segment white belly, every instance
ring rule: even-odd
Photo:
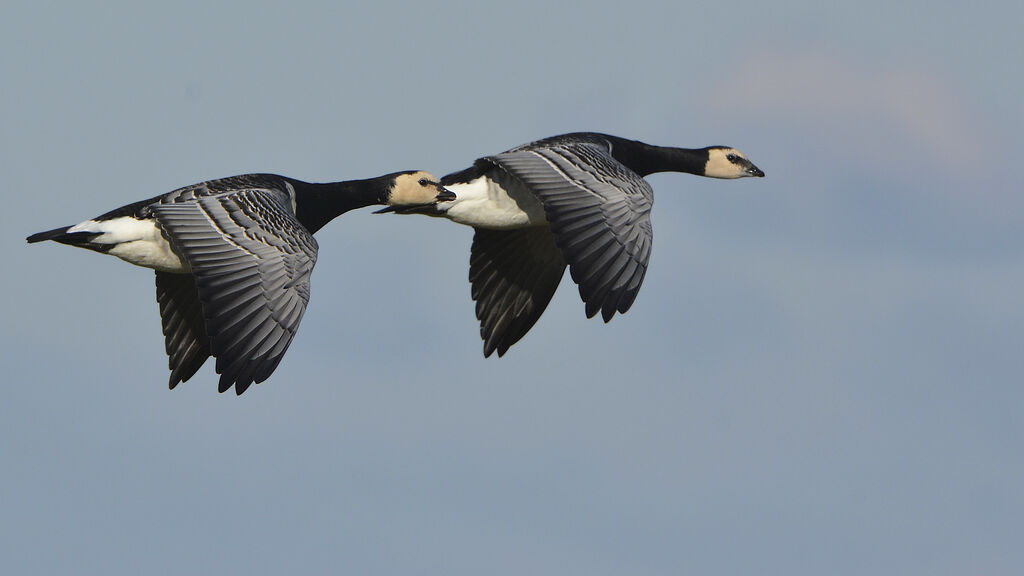
[[[89,220],[72,227],[67,232],[87,232],[100,234],[91,240],[92,243],[113,245],[107,253],[136,265],[167,272],[182,273],[190,272],[190,267],[172,249],[169,243],[163,236],[153,220],[149,219],[139,219],[126,216],[100,222]]]
[[[497,182],[483,176],[467,183],[447,185],[445,186],[457,195],[455,201],[438,203],[438,208],[448,218],[456,222],[475,227],[495,229],[510,229],[547,224],[543,206],[534,194],[516,182],[510,183],[508,191]]]

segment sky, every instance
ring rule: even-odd
[[[1024,508],[1024,390],[1024,198],[1020,188],[1023,7],[1009,1],[945,7],[931,2],[828,4],[790,0],[768,3],[591,2],[586,7],[528,0],[494,5],[443,0],[432,3],[205,3],[72,5],[14,1],[0,7],[2,218],[4,373],[0,414],[0,571],[9,574],[306,573],[493,575],[732,574],[1021,574]],[[679,174],[652,175],[654,246],[648,274],[632,310],[607,324],[588,318],[568,274],[541,321],[505,357],[484,359],[467,278],[471,229],[441,220],[358,211],[344,215],[317,234],[320,250],[302,328],[273,377],[242,395],[218,394],[212,363],[171,392],[151,272],[108,257],[52,243],[28,246],[24,237],[205,179],[270,171],[309,181],[353,180],[411,168],[445,174],[527,141],[576,130],[600,131],[666,146],[737,146],[768,176],[727,182]]]

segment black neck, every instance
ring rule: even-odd
[[[708,148],[691,149],[656,146],[637,141],[610,136],[608,138],[613,144],[612,155],[620,162],[642,176],[660,172],[682,172],[699,175],[704,174],[708,156]]]
[[[393,178],[389,176],[378,178],[329,183],[309,183],[291,180],[296,192],[296,218],[310,233],[314,233],[336,217],[348,211],[372,205],[386,203]]]

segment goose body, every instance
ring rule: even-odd
[[[90,243],[106,247],[107,253],[136,265],[173,273],[190,273],[190,265],[175,253],[170,243],[162,234],[155,218],[136,218],[132,216],[121,216],[105,220],[89,220],[68,228],[64,233],[70,235],[95,235]]]
[[[119,208],[81,223],[28,236],[29,243],[51,240],[108,254],[156,271],[156,288],[170,370],[169,388],[192,377],[210,355],[215,357],[221,393],[234,386],[237,394],[269,377],[289,347],[303,315],[309,296],[309,279],[319,251],[313,233],[345,211],[376,204],[419,209],[452,197],[428,172],[407,171],[365,180],[314,184],[272,174],[250,174],[203,182]]]
[[[466,182],[452,183],[453,189],[459,201],[445,203],[444,208],[440,208],[450,220],[469,226],[492,229],[511,229],[548,225],[543,206],[539,198],[517,179],[506,177],[505,173],[497,169]]]
[[[496,351],[500,356],[526,334],[544,312],[567,266],[584,302],[587,318],[600,311],[605,322],[630,308],[640,288],[648,265],[652,239],[650,215],[654,191],[643,177],[656,172],[673,171],[726,179],[765,175],[736,149],[720,146],[697,149],[662,147],[599,133],[571,133],[547,138],[476,160],[470,168],[442,177],[441,185],[455,193],[455,198],[427,208],[425,213],[446,218],[475,228],[471,251],[470,280],[486,356]]]

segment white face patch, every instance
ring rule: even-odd
[[[418,171],[413,173],[400,175],[396,178],[391,190],[387,203],[393,206],[416,205],[428,204],[434,202],[439,192],[437,185],[438,179],[430,173],[423,171]]]
[[[746,160],[745,156],[737,150],[731,148],[709,149],[709,156],[705,168],[704,176],[714,178],[732,179],[750,176],[746,171],[746,166],[734,163],[727,158],[732,155]]]

